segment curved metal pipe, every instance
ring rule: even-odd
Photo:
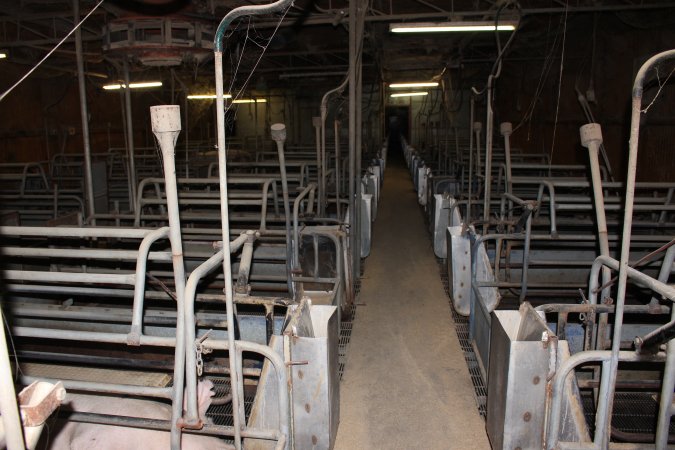
[[[225,32],[231,22],[240,17],[247,15],[258,15],[276,12],[292,4],[293,0],[279,0],[273,3],[265,5],[249,5],[236,8],[231,11],[221,20],[214,37],[214,49],[216,92],[217,134],[219,173],[221,200],[222,239],[224,243],[229,241],[230,230],[229,221],[226,155],[223,65],[223,40]],[[231,390],[233,394],[232,404],[233,410],[233,422],[235,430],[234,442],[236,450],[241,450],[241,436],[242,420],[245,416],[243,403],[239,395],[241,386],[240,381],[236,375],[239,364],[238,352],[232,351],[229,359],[231,378]],[[229,252],[224,252],[223,265],[227,314],[228,338],[228,347],[235,350],[233,287],[231,265],[231,260]],[[280,411],[280,416],[285,416],[286,411]]]
[[[342,93],[349,81],[349,72],[341,84],[335,88],[328,91],[323,95],[320,106],[320,128],[320,143],[322,163],[325,171],[327,161],[326,152],[326,130],[325,128],[328,110],[328,100],[330,96],[336,93]],[[319,213],[321,216],[325,215],[326,193],[325,176],[320,179],[320,196],[325,198],[319,200],[323,208],[320,208]],[[338,177],[340,173],[336,170],[336,178]],[[336,180],[336,191],[338,186],[337,179]],[[337,216],[339,219],[339,204]],[[336,167],[337,167],[338,162],[336,158]]]

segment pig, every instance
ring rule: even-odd
[[[136,428],[131,428],[107,425],[72,422],[60,422],[55,429],[45,429],[42,434],[43,443],[36,448],[56,450],[125,450],[129,449],[166,450],[170,449],[170,436],[169,432]],[[165,420],[171,420],[171,408],[169,404],[151,400],[95,395],[73,394],[68,393],[63,405],[74,411]],[[181,442],[183,450],[230,450],[235,448],[216,437],[183,433]],[[213,391],[213,383],[209,380],[198,382],[198,403],[200,418],[206,422],[205,414],[212,401]]]

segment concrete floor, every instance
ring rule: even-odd
[[[372,251],[366,262],[362,287],[351,339],[347,351],[346,367],[341,386],[341,404],[340,421],[335,450],[371,449],[490,449],[483,421],[479,415],[468,370],[455,331],[447,298],[442,285],[430,240],[418,205],[410,176],[401,159],[392,158],[387,169],[377,219],[374,226]]]

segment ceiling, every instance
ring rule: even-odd
[[[494,20],[498,12],[500,18],[521,18],[517,37],[509,49],[508,58],[536,59],[545,56],[547,40],[563,18],[573,29],[575,18],[595,12],[615,15],[625,21],[643,24],[675,22],[675,2],[656,0],[520,0],[517,8],[511,1],[467,0],[363,0],[366,5],[363,64],[365,81],[433,78],[448,69],[459,69],[482,76],[489,71],[497,53],[495,33],[412,35],[401,36],[389,33],[389,24],[407,21]],[[237,73],[239,82],[258,89],[293,86],[301,88],[310,83],[336,84],[347,71],[349,60],[347,27],[349,4],[347,0],[296,0],[294,5],[283,15],[244,19],[235,24],[226,41],[226,73]],[[210,47],[210,35],[195,49],[156,48],[139,50],[123,45],[116,49],[111,49],[109,28],[156,19],[162,25],[169,17],[173,22],[182,21],[211,31],[228,11],[237,6],[267,3],[254,0],[105,0],[82,26],[85,66],[89,79],[102,84],[120,78],[121,60],[131,56],[131,69],[135,78],[171,77],[181,84],[209,84],[213,68]],[[20,74],[38,61],[74,27],[73,2],[60,0],[0,0],[0,49],[7,49],[11,55],[6,61]],[[46,77],[71,75],[76,71],[74,39],[72,35],[43,65],[36,75]],[[82,16],[90,12],[98,1],[80,1]],[[172,67],[156,66],[157,61],[168,61],[175,52],[179,55]],[[149,51],[154,62],[152,66],[141,63]],[[503,33],[499,44],[503,46],[511,33]]]

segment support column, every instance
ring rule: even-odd
[[[82,126],[82,133],[84,156],[84,175],[85,187],[86,209],[87,219],[92,219],[95,212],[92,173],[91,158],[90,139],[88,121],[87,99],[85,82],[81,31],[80,27],[77,27],[75,33],[76,55],[79,95]],[[79,0],[73,0],[73,7],[74,23],[80,22]]]
[[[133,132],[133,120],[131,104],[131,94],[129,86],[130,85],[129,68],[128,62],[125,57],[123,66],[124,78],[124,88],[127,134],[127,151],[130,185],[131,189],[132,201],[130,204],[131,211],[135,212],[137,207],[137,178],[135,166]]]

